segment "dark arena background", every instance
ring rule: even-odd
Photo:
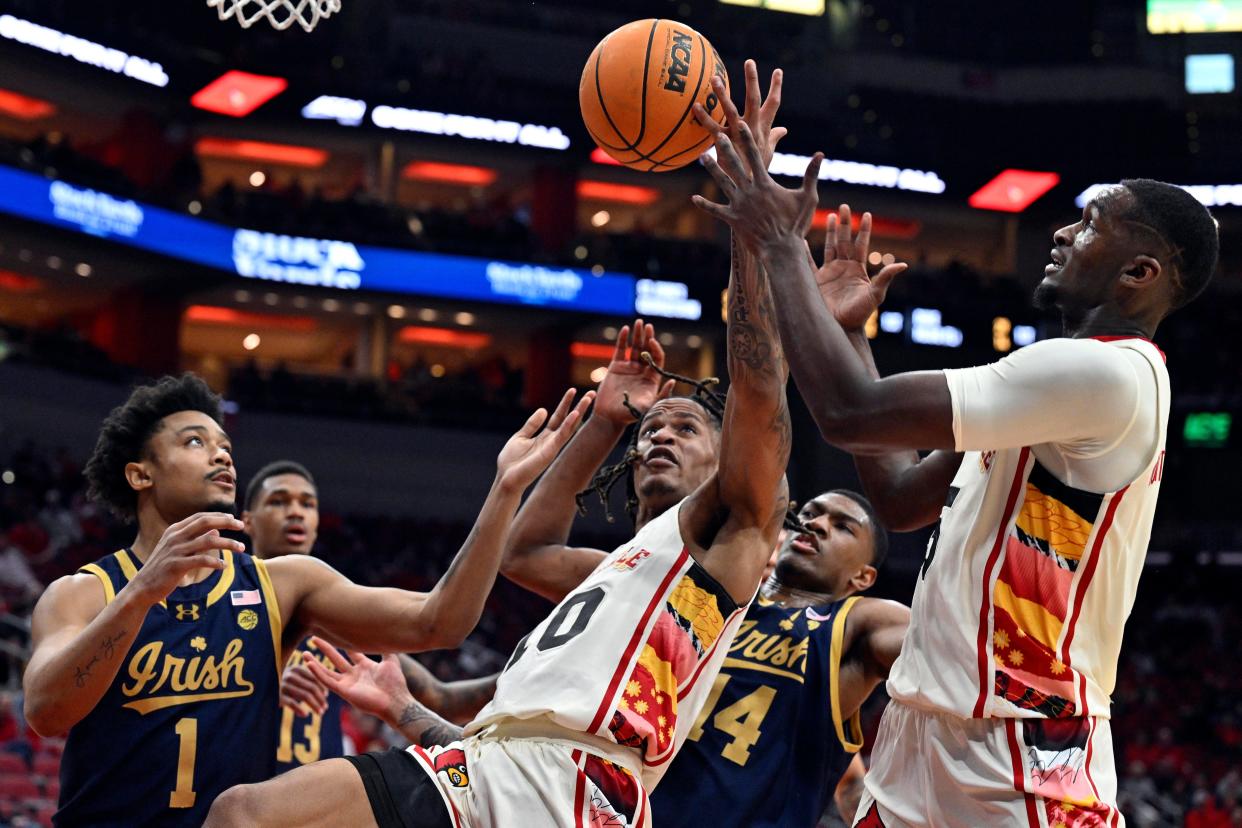
[[[1137,601],[1128,622],[1112,714],[1120,804],[1129,826],[1242,826],[1242,523],[1237,505],[1242,444],[1230,426],[1242,412],[1242,166],[1238,165],[1242,120],[1234,66],[1241,53],[1242,0],[1050,0],[1041,3],[889,0],[538,0],[351,0],[311,32],[221,21],[201,0],[0,0],[0,825],[51,825],[62,740],[39,738],[23,721],[21,677],[29,652],[30,610],[49,582],[132,541],[134,532],[87,499],[82,470],[104,417],[137,382],[191,370],[224,395],[240,483],[267,461],[291,456],[315,473],[323,506],[316,554],[359,583],[430,589],[464,538],[493,475],[496,451],[530,408],[556,401],[565,386],[593,387],[603,375],[618,328],[639,316],[654,324],[672,370],[694,377],[726,374],[722,304],[730,260],[727,230],[690,204],[691,193],[717,193],[699,164],[663,174],[631,172],[596,150],[579,117],[577,89],[583,63],[601,37],[631,19],[673,17],[706,34],[724,59],[739,106],[743,58],[786,71],[779,122],[789,128],[774,169],[799,175],[813,151],[827,154],[810,246],[821,245],[828,212],[842,201],[876,216],[871,265],[909,262],[868,331],[881,373],[976,365],[1059,333],[1059,320],[1031,309],[1055,228],[1075,221],[1094,186],[1145,176],[1186,186],[1219,220],[1222,260],[1208,294],[1159,328],[1174,391],[1163,488]],[[443,680],[495,673],[550,605],[500,578],[478,627],[461,649],[418,656]],[[825,445],[791,383],[795,445],[788,475],[795,499],[857,482],[850,457]],[[873,594],[909,602],[929,532],[898,534]],[[583,544],[610,549],[631,536],[618,487],[610,525],[596,506],[574,531]],[[402,742],[392,730],[346,708],[345,731],[357,752]],[[886,699],[880,690],[863,711],[868,748]]]

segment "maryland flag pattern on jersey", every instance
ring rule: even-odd
[[[694,566],[682,578],[671,594],[645,643],[611,720],[610,728],[618,744],[641,749],[649,761],[664,756],[672,749],[678,712],[679,690],[694,678],[703,658],[719,637],[725,625],[725,618],[720,607],[733,608],[732,599],[700,567]]]
[[[993,590],[993,654],[996,666],[994,693],[1016,706],[1053,718],[1076,716],[1074,693],[1075,672],[1064,655],[1058,652],[1069,607],[1071,588],[1103,501],[1103,496],[1065,486],[1036,462],[1027,482],[1025,494],[1014,528],[1006,542],[1004,560]]]

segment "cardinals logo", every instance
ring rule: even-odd
[[[464,788],[468,786],[469,782],[465,753],[460,749],[447,749],[434,757],[434,767],[437,772],[444,774],[450,785],[457,788]]]

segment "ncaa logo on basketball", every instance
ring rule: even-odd
[[[692,55],[692,35],[683,32],[673,31],[671,37],[671,45],[668,62],[668,77],[664,85],[664,89],[681,93],[686,90],[686,78],[689,72]]]
[[[258,625],[258,615],[254,610],[246,609],[238,613],[237,620],[238,625],[244,630],[252,630]]]

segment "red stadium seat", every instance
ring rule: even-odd
[[[0,798],[14,800],[42,799],[42,793],[40,788],[29,775],[1,775],[0,780]]]
[[[24,759],[20,756],[10,753],[0,752],[0,774],[24,774],[28,772],[28,768]]]
[[[36,776],[40,776],[52,779],[58,778],[60,763],[60,758],[57,756],[42,754],[35,757],[33,771]]]

